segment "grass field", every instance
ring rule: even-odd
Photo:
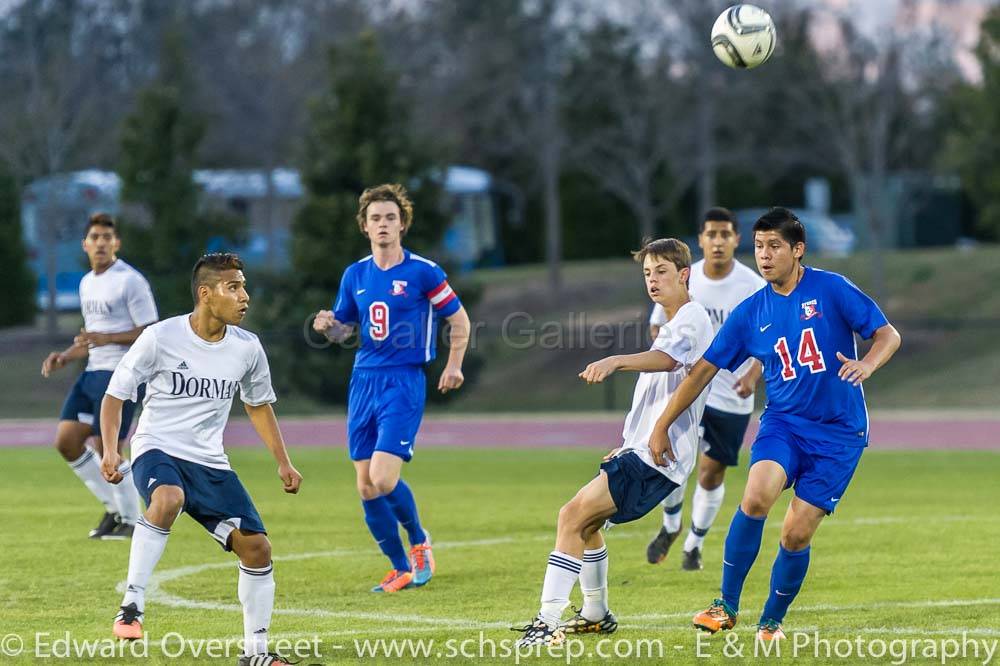
[[[559,506],[596,472],[598,451],[424,449],[405,471],[421,506],[423,521],[435,536],[438,574],[427,587],[390,596],[367,592],[388,568],[365,529],[350,466],[343,449],[293,449],[293,460],[306,477],[300,496],[284,496],[265,450],[237,449],[232,454],[234,466],[255,499],[273,541],[278,589],[272,638],[320,637],[320,655],[302,663],[359,662],[355,639],[435,639],[427,657],[365,658],[366,662],[425,663],[458,648],[448,639],[471,640],[465,649],[477,651],[481,633],[496,642],[517,638],[505,627],[526,622],[537,609],[541,581]],[[868,452],[836,515],[823,524],[814,542],[809,578],[786,620],[787,630],[819,631],[824,639],[941,641],[969,632],[968,639],[995,644],[1000,637],[1000,588],[997,583],[996,547],[1000,540],[1000,454],[993,452]],[[92,542],[85,535],[99,517],[100,508],[53,450],[38,448],[4,449],[4,482],[0,487],[0,548],[6,563],[0,575],[0,634],[18,634],[28,654],[35,654],[35,632],[50,632],[41,645],[70,633],[75,640],[106,639],[120,595],[115,586],[126,577],[128,542]],[[730,475],[725,507],[707,541],[704,572],[681,572],[677,551],[655,568],[644,561],[645,543],[658,527],[658,514],[609,532],[611,606],[622,624],[614,639],[659,641],[665,652],[645,663],[724,663],[725,635],[705,640],[711,659],[696,658],[696,633],[688,628],[689,616],[717,595],[723,538],[746,476],[742,467]],[[147,602],[146,626],[152,641],[149,658],[93,658],[114,663],[236,663],[190,655],[168,660],[156,642],[171,631],[190,639],[241,637],[242,627],[236,594],[235,560],[184,515],[175,526]],[[752,656],[752,626],[763,603],[787,493],[769,521],[760,557],[746,584],[743,622],[736,633],[746,652],[736,663],[764,663]],[[586,637],[579,662],[596,662],[597,637]],[[815,659],[806,647],[807,663],[844,663],[836,657]],[[0,657],[0,663],[32,663],[36,657]],[[656,648],[604,644],[603,651]],[[941,663],[918,652],[915,663]],[[82,663],[89,659],[72,658],[47,662]],[[889,654],[866,663],[892,663]]]

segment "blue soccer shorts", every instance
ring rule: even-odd
[[[375,451],[389,453],[408,461],[412,458],[415,439],[422,419],[426,395],[426,379],[422,366],[398,366],[384,369],[355,369],[351,376],[348,398],[348,443],[350,458],[355,461],[370,459]]]
[[[109,371],[87,371],[81,374],[68,393],[61,411],[60,420],[78,421],[90,425],[93,436],[101,437],[100,424],[100,414],[101,404],[113,373]],[[122,418],[118,436],[119,441],[126,439],[137,406],[136,402],[124,401],[122,411]],[[145,383],[138,387],[137,402],[142,402],[145,394]]]
[[[640,519],[646,515],[679,486],[673,481],[646,463],[633,451],[627,451],[602,463],[600,468],[607,474],[609,491],[617,509],[616,513],[607,520],[611,523],[621,524]]]
[[[760,460],[771,460],[781,465],[787,476],[786,488],[794,486],[796,497],[831,514],[843,497],[858,465],[865,448],[836,443],[807,441],[798,435],[787,425],[778,421],[762,420],[761,428],[751,449],[751,466]]]
[[[184,504],[182,510],[202,525],[225,550],[231,550],[230,535],[236,529],[246,532],[267,534],[261,518],[249,495],[234,471],[209,467],[171,456],[158,449],[152,449],[142,453],[132,464],[133,482],[148,507],[153,490],[162,485],[179,486],[184,491]]]

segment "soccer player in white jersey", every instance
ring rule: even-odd
[[[738,465],[740,450],[754,405],[754,389],[761,376],[761,363],[751,357],[734,373],[722,368],[712,381],[702,421],[703,433],[698,469],[698,481],[692,500],[691,526],[683,546],[682,569],[695,571],[702,569],[702,544],[722,505],[725,491],[724,480],[727,467]],[[690,298],[706,307],[716,333],[736,306],[767,284],[754,270],[735,260],[734,255],[740,240],[736,218],[727,208],[715,207],[705,213],[698,238],[704,257],[691,267]],[[661,562],[681,531],[681,514],[685,490],[683,486],[663,502],[663,526],[647,548],[647,559],[652,565]],[[650,318],[651,334],[655,337],[665,318],[662,306],[655,305]]]
[[[555,548],[549,556],[543,584],[540,610],[532,622],[521,629],[520,646],[560,644],[568,633],[612,633],[618,625],[608,606],[608,556],[600,529],[605,523],[618,524],[640,519],[686,481],[697,456],[698,426],[704,405],[704,397],[697,399],[671,429],[677,458],[662,467],[654,464],[647,444],[653,424],[674,391],[712,341],[712,326],[704,307],[690,300],[687,287],[692,255],[686,244],[673,238],[648,242],[634,257],[642,266],[649,298],[663,306],[668,317],[649,351],[637,354],[612,356],[590,364],[579,376],[589,383],[600,383],[615,371],[639,371],[631,409],[624,422],[622,446],[606,456],[597,476],[559,511]],[[579,578],[584,601],[582,609],[564,623],[561,615],[569,603],[570,593]]]
[[[125,595],[112,629],[115,636],[124,639],[141,639],[144,608],[144,589],[165,548],[171,526],[182,510],[202,525],[225,550],[234,552],[239,558],[238,596],[244,612],[244,654],[238,662],[241,666],[267,666],[287,663],[279,656],[266,650],[275,589],[271,560],[271,546],[256,507],[232,468],[223,447],[223,433],[237,388],[250,421],[278,463],[278,475],[287,493],[297,493],[303,477],[291,464],[271,405],[275,400],[266,355],[256,335],[238,327],[247,312],[249,301],[240,259],[235,254],[215,253],[201,257],[193,269],[192,289],[196,304],[193,313],[170,318],[147,328],[121,361],[111,380],[102,407],[102,426],[106,436],[119,427],[123,402],[135,398],[138,386],[147,382],[147,397],[132,441],[134,482],[149,507],[136,525],[131,548]],[[119,456],[110,446],[104,452],[101,469],[109,482],[120,483]]]
[[[79,289],[84,328],[70,347],[61,352],[52,351],[43,362],[41,372],[46,377],[74,360],[87,359],[86,367],[69,392],[63,406],[56,434],[55,446],[77,476],[104,506],[105,512],[97,527],[89,532],[90,538],[123,539],[130,537],[140,511],[139,498],[132,484],[111,485],[102,476],[99,462],[104,442],[100,421],[100,404],[113,372],[120,360],[145,327],[159,319],[149,283],[138,271],[116,256],[121,244],[113,218],[105,213],[95,213],[88,220],[82,245],[92,269],[82,278]],[[143,398],[141,389],[136,400],[124,403],[120,428],[111,440],[121,453],[138,402]],[[122,460],[120,472],[127,477],[131,474],[128,460]],[[86,441],[92,437],[92,450]]]

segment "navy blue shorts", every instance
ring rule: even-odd
[[[399,366],[385,369],[354,369],[350,380],[348,400],[348,443],[350,458],[355,461],[370,459],[375,451],[390,453],[408,462],[412,457],[414,442],[422,419],[426,393],[426,379],[422,366]]]
[[[750,419],[750,414],[735,414],[711,408],[705,407],[701,424],[704,429],[702,444],[702,452],[711,458],[727,466],[738,466],[739,453]]]
[[[642,461],[635,452],[629,451],[600,464],[601,468],[607,473],[609,490],[618,512],[608,519],[610,523],[621,524],[639,519],[646,515],[679,486],[673,481]]]
[[[77,421],[91,425],[93,436],[101,437],[100,424],[100,414],[101,404],[113,373],[101,370],[102,371],[86,371],[81,374],[68,393],[61,411],[60,420]],[[137,403],[130,401],[123,401],[122,419],[118,437],[119,441],[124,440],[128,434]],[[138,402],[142,402],[145,394],[145,383],[139,386],[137,394]]]
[[[828,442],[818,443],[808,441],[798,435],[787,425],[778,421],[762,420],[761,428],[751,450],[751,466],[760,460],[771,460],[781,465],[787,476],[786,488],[794,486],[796,497],[831,514],[843,496],[853,476],[865,448]]]
[[[249,495],[234,471],[212,468],[171,456],[158,449],[151,449],[141,454],[132,464],[133,482],[148,507],[152,492],[161,485],[180,486],[184,493],[184,503],[182,511],[187,513],[204,527],[227,551],[232,549],[228,539],[233,530],[238,529],[244,532],[267,534],[261,519]]]

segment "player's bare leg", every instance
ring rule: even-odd
[[[131,544],[126,592],[113,625],[113,634],[120,639],[133,640],[141,638],[144,612],[144,592],[154,569],[164,551],[172,525],[183,508],[185,497],[182,487],[170,485],[160,485],[153,490],[147,511],[137,522]]]
[[[609,490],[607,475],[603,470],[594,479],[581,489],[559,512],[555,548],[549,556],[542,591],[540,609],[533,622],[518,630],[524,633],[518,645],[555,644],[563,642],[565,635],[561,628],[562,613],[569,604],[569,595],[580,575],[584,565],[583,558],[587,544],[603,543],[603,538],[597,542],[595,536],[608,518],[612,516],[617,510]]]
[[[735,626],[739,609],[739,601],[745,579],[759,551],[764,523],[771,508],[785,487],[786,473],[779,463],[769,460],[760,460],[751,467],[741,504],[733,518],[726,538],[723,561],[722,596],[693,618],[694,626],[710,633],[730,629]]]
[[[692,499],[691,526],[683,547],[682,569],[689,571],[697,571],[702,569],[702,546],[705,536],[712,525],[724,500],[725,492],[724,480],[727,467],[721,462],[703,453],[699,458],[697,483]]]
[[[93,450],[85,444],[92,435],[92,428],[90,424],[69,420],[62,420],[58,423],[55,441],[55,447],[77,476],[104,507],[105,511],[97,527],[89,532],[89,538],[99,538],[112,532],[118,523],[118,510],[113,486],[106,481],[101,473],[100,464],[102,449]]]

